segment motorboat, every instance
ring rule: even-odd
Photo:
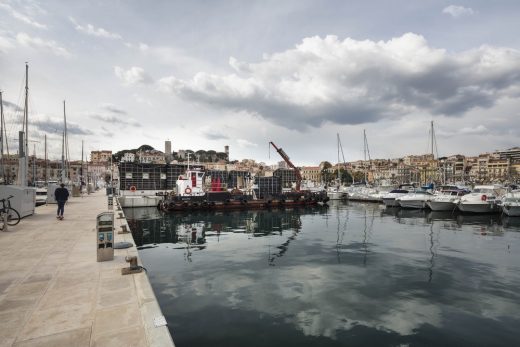
[[[460,199],[460,197],[468,193],[468,191],[460,189],[448,189],[446,190],[442,190],[432,196],[428,202],[427,200],[427,206],[433,211],[453,211],[457,209],[457,205]]]
[[[393,189],[395,190],[391,190],[388,194],[383,195],[382,200],[385,205],[385,206],[392,207],[400,207],[398,199],[397,201],[396,199],[410,193],[410,191],[406,189]]]
[[[329,199],[330,200],[347,200],[349,195],[349,194],[340,187],[329,187],[327,190],[327,196]]]
[[[396,197],[395,201],[399,204],[399,206],[403,208],[414,209],[423,209],[427,207],[427,201],[433,197],[433,194],[427,191],[423,190],[419,190],[414,192],[413,192]]]
[[[508,216],[515,217],[520,217],[520,190],[514,190],[507,193],[502,197],[500,198],[500,202],[498,202],[499,207],[503,210],[501,211]]]
[[[504,187],[497,185],[479,185],[474,188],[472,192],[461,197],[457,205],[461,212],[476,213],[496,213],[500,211],[500,209],[497,203],[497,197],[503,195]]]
[[[386,194],[385,194],[381,197],[382,201],[385,205],[385,206],[392,207],[400,207],[399,202],[395,200],[400,197],[415,191],[416,189],[414,185],[412,184],[402,184],[396,189],[391,190]]]

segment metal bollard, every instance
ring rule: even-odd
[[[130,232],[127,227],[127,225],[121,225],[121,231],[118,232],[118,234],[125,234]]]
[[[143,267],[138,265],[136,256],[126,256],[125,259],[126,262],[130,263],[130,266],[127,268],[122,268],[122,275],[133,274],[142,272],[143,268]]]

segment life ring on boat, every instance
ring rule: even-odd
[[[481,198],[482,201],[486,201],[487,199],[487,195],[482,195]]]
[[[135,186],[131,186],[130,189],[131,192],[135,192],[136,191],[136,187]]]
[[[189,194],[188,195],[192,193],[192,189],[190,187],[186,187],[185,192],[185,194]]]

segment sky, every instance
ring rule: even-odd
[[[436,156],[459,154],[472,155],[519,146],[520,120],[520,2],[513,0],[479,1],[403,0],[381,1],[363,0],[207,1],[70,1],[0,0],[0,89],[3,93],[5,119],[10,153],[16,153],[24,100],[25,62],[29,63],[29,152],[43,158],[45,134],[49,158],[61,158],[64,99],[67,124],[70,159],[77,160],[93,150],[124,150],[147,144],[164,151],[164,141],[170,140],[174,151],[181,149],[224,151],[224,146],[229,145],[231,160],[248,158],[274,164],[282,159],[269,145],[270,140],[283,149],[296,165],[316,165],[325,160],[338,162],[338,134],[346,162],[365,158],[363,134],[365,130],[371,158],[386,159],[431,152],[430,125],[434,121]]]

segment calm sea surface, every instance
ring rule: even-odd
[[[445,346],[520,346],[520,219],[499,216],[472,216],[410,210],[386,209],[380,204],[333,203],[327,208],[318,208],[214,213],[162,214],[155,209],[140,208],[125,210],[143,262],[177,347],[196,346]]]

